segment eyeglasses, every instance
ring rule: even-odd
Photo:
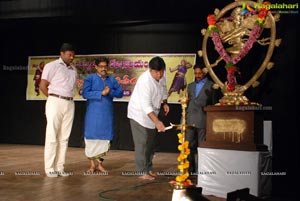
[[[97,65],[97,67],[102,68],[108,68],[108,65]]]

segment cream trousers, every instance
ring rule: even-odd
[[[57,171],[61,172],[64,171],[64,167],[66,154],[68,145],[68,142],[72,127],[74,117],[75,107],[74,101],[66,100],[51,96],[48,96],[46,103],[46,107],[45,109],[47,121],[44,154],[45,170],[46,173]]]

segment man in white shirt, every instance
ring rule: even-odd
[[[127,117],[129,118],[135,147],[135,161],[138,174],[141,174],[140,179],[149,180],[155,179],[155,174],[152,173],[152,161],[154,152],[155,138],[157,131],[161,132],[165,132],[165,125],[157,118],[162,104],[166,116],[169,111],[169,107],[167,103],[167,94],[166,81],[164,75],[166,66],[164,60],[160,57],[153,57],[149,63],[149,69],[139,77],[132,94],[128,106],[128,112]]]
[[[64,171],[65,158],[67,150],[69,137],[71,132],[74,116],[75,107],[73,99],[74,95],[75,86],[77,78],[77,69],[71,64],[75,56],[75,51],[72,45],[64,42],[60,50],[60,58],[56,60],[46,64],[43,70],[41,83],[40,84],[40,89],[47,97],[45,112],[47,120],[44,155],[45,167],[45,172],[48,177],[69,176],[70,174]]]

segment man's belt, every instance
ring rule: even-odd
[[[67,100],[73,100],[73,97],[67,97],[55,94],[51,93],[50,92],[49,96],[53,96],[59,98]]]

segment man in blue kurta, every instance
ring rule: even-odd
[[[106,171],[103,165],[103,156],[107,154],[110,146],[110,142],[113,138],[114,134],[114,129],[113,124],[114,120],[113,111],[113,98],[120,98],[124,95],[121,87],[117,80],[112,76],[108,75],[107,72],[109,61],[106,57],[101,57],[95,60],[95,67],[97,71],[96,73],[90,75],[85,78],[82,92],[83,98],[87,99],[87,107],[86,112],[84,129],[85,151],[86,155],[90,161],[90,168],[88,171],[89,173],[93,173],[97,170],[102,172],[106,172]]]

